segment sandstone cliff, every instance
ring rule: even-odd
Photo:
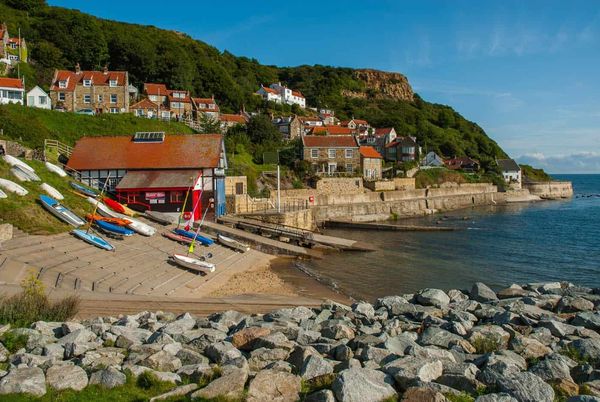
[[[365,83],[365,91],[357,91],[343,90],[342,95],[347,97],[356,98],[362,98],[373,97],[377,99],[388,99],[413,101],[414,97],[413,91],[406,77],[400,73],[388,72],[370,69],[359,69],[354,72],[355,78]]]

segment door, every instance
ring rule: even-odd
[[[328,163],[328,174],[330,175],[334,174],[337,170],[337,164],[335,163]]]

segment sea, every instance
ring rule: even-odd
[[[445,289],[470,289],[473,283],[481,281],[496,289],[502,288],[514,283],[519,284],[548,281],[567,281],[590,287],[600,287],[600,175],[554,175],[555,179],[572,181],[574,189],[573,199],[469,208],[423,217],[398,220],[398,224],[451,226],[457,230],[446,232],[399,232],[352,230],[324,230],[325,234],[369,242],[379,249],[374,252],[360,252],[331,253],[321,260],[297,261],[296,266],[323,283],[352,298],[371,301],[383,296],[410,293],[426,287]]]

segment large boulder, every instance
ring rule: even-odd
[[[417,302],[423,305],[428,306],[434,306],[440,308],[444,307],[448,305],[450,301],[450,299],[446,293],[439,289],[426,288],[420,291],[416,296]]]
[[[256,341],[259,338],[268,336],[271,332],[270,328],[262,327],[248,327],[250,328],[245,328],[233,334],[231,341],[232,345],[238,349],[243,350],[253,350],[253,345]]]
[[[592,311],[594,308],[594,303],[582,297],[563,296],[559,302],[556,308],[557,312],[564,313],[573,313],[587,311]]]
[[[280,371],[264,370],[258,373],[250,383],[248,389],[247,402],[261,402],[265,401],[284,402],[295,402],[299,400],[301,388],[301,378],[292,374]]]
[[[519,401],[510,395],[505,393],[491,393],[493,394],[488,394],[477,397],[478,398],[474,401],[477,402],[519,402]]]
[[[240,399],[244,392],[244,387],[248,377],[248,372],[245,370],[237,368],[230,368],[224,372],[222,376],[213,381],[205,387],[191,394],[192,399],[196,398],[201,399],[210,400],[218,398],[231,399]]]
[[[548,355],[547,357],[531,367],[529,371],[537,375],[545,381],[561,380],[564,379],[572,381],[573,380],[570,373],[571,368],[574,368],[577,364],[569,358],[557,353]]]
[[[214,362],[218,364],[225,364],[238,358],[242,356],[242,353],[229,342],[218,342],[208,346],[205,350],[205,354]]]
[[[424,345],[432,345],[437,346],[448,349],[452,345],[461,343],[464,339],[458,335],[452,333],[438,327],[428,327],[422,334],[418,342]]]
[[[69,389],[80,391],[88,385],[88,377],[86,372],[81,367],[74,365],[56,365],[49,368],[46,373],[46,380],[49,386],[58,391]]]
[[[158,371],[166,371],[173,372],[178,370],[182,365],[180,359],[169,353],[163,350],[160,351],[149,356],[140,364]]]
[[[572,342],[568,346],[569,348],[574,350],[581,355],[581,357],[590,359],[596,361],[600,360],[600,339],[596,338],[588,338],[586,339],[578,339]]]
[[[418,357],[410,356],[395,360],[387,364],[383,367],[383,371],[392,376],[401,388],[405,389],[410,387],[417,381],[427,382],[434,381],[443,374],[443,363],[439,360],[429,359]]]
[[[495,301],[499,300],[496,294],[493,290],[483,283],[478,282],[473,285],[470,294],[470,298],[479,302],[484,303]]]
[[[16,368],[12,370],[0,380],[0,394],[25,393],[40,397],[46,394],[46,385],[44,373],[41,368],[35,367],[29,368]]]
[[[89,384],[92,385],[97,384],[102,386],[106,388],[114,388],[125,384],[126,380],[126,376],[121,372],[114,367],[110,367],[94,372],[90,377]]]
[[[422,387],[411,387],[404,392],[402,396],[402,402],[446,402],[448,401],[443,394],[433,389],[426,388]]]
[[[534,374],[527,372],[518,372],[500,379],[497,384],[500,391],[505,392],[512,396],[520,402],[553,402],[555,395],[553,388],[539,377]]]
[[[334,381],[332,385],[332,389],[336,397],[339,402],[379,402],[386,399],[396,397],[397,394],[393,386],[393,381],[392,377],[380,371],[363,368],[354,368],[342,371]]]
[[[299,373],[303,379],[308,380],[323,375],[333,373],[334,371],[333,365],[328,361],[319,355],[314,354],[307,357]]]
[[[598,331],[600,330],[600,312],[596,311],[597,312],[583,312],[579,313],[572,319],[571,324],[575,326],[582,326],[589,329],[593,330]]]

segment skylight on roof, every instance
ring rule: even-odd
[[[155,143],[164,142],[165,134],[164,132],[138,132],[134,134],[133,138],[133,142],[146,143]]]

